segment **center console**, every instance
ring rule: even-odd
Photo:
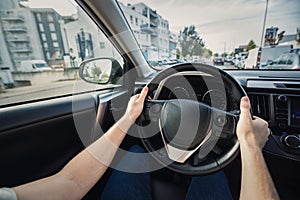
[[[283,154],[292,158],[298,157],[300,161],[300,87],[300,83],[298,84],[293,83],[286,81],[287,82],[266,81],[256,81],[256,80],[251,83],[251,79],[249,84],[249,80],[247,87],[249,97],[252,104],[253,114],[262,118],[269,122],[269,127],[273,133],[272,137],[277,145],[281,149]],[[293,88],[285,87],[293,85]]]

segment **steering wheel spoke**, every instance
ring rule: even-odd
[[[222,139],[226,139],[235,135],[237,122],[238,122],[238,115],[233,114],[229,112],[227,112],[220,110],[212,108],[213,110],[213,114],[212,116],[213,120],[213,124],[212,128],[214,135]]]

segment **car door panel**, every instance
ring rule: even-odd
[[[114,92],[113,95],[108,91],[102,100],[98,93],[92,95],[88,94],[60,98],[17,106],[10,108],[4,108],[0,109],[0,122],[1,126],[0,133],[0,156],[1,160],[0,181],[0,186],[11,187],[53,174],[58,171],[73,157],[87,145],[101,135],[95,133],[96,111],[100,112],[98,119],[104,131],[108,129],[114,121],[111,114],[110,104],[112,100],[117,98],[121,95],[127,94],[124,92]],[[85,126],[78,126],[75,120],[79,120]],[[100,101],[99,108],[98,107],[98,101]],[[77,134],[80,132],[85,132],[82,134]]]

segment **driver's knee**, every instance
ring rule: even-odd
[[[232,197],[229,186],[227,178],[224,172],[222,170],[215,173],[203,176],[196,176],[192,178],[190,186],[188,192],[187,197],[201,197],[201,199],[211,199],[209,198],[216,199],[232,199]],[[188,199],[196,199],[194,198],[185,198]]]
[[[131,146],[128,150],[129,152],[136,153],[146,153],[146,152],[145,148],[144,148],[139,145],[135,145]]]

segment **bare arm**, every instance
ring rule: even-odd
[[[242,164],[242,179],[240,197],[241,200],[264,199],[273,199],[275,200],[280,199],[278,195],[267,167],[262,154],[262,149],[266,142],[269,134],[268,130],[268,126],[267,122],[257,117],[255,117],[252,121],[250,113],[250,103],[248,97],[243,97],[241,101],[241,112],[240,119],[237,126],[237,134],[240,144]]]
[[[119,146],[123,140],[128,130],[140,114],[143,108],[143,103],[148,91],[148,88],[144,88],[141,94],[132,97],[129,102],[126,112],[123,117],[100,138],[86,149],[84,150],[71,160],[61,171],[54,175],[49,177],[26,184],[13,188],[17,195],[19,200],[28,199],[32,200],[37,199],[81,199],[102,176],[111,162]]]

